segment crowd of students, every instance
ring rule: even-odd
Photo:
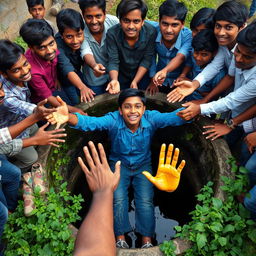
[[[151,170],[150,149],[151,138],[156,129],[168,125],[180,125],[200,114],[204,115],[221,114],[222,119],[205,128],[206,139],[216,139],[223,135],[231,149],[242,139],[241,157],[238,161],[248,169],[252,196],[245,198],[244,205],[252,212],[252,218],[256,220],[256,156],[254,150],[256,143],[256,105],[256,22],[248,23],[248,9],[238,1],[226,1],[215,10],[206,7],[199,10],[191,20],[190,29],[184,26],[187,10],[184,4],[176,0],[166,0],[159,6],[159,21],[146,21],[147,5],[141,0],[122,0],[117,7],[116,13],[117,17],[106,13],[106,0],[78,0],[81,13],[69,8],[61,10],[56,17],[58,33],[51,22],[44,19],[45,9],[43,0],[27,0],[28,9],[33,18],[26,21],[21,25],[20,35],[29,47],[26,51],[8,39],[0,40],[0,162],[0,237],[9,212],[15,210],[20,179],[21,171],[28,170],[38,157],[34,146],[50,144],[56,146],[56,142],[62,142],[65,135],[64,130],[46,131],[45,118],[56,112],[57,119],[61,108],[66,110],[64,120],[78,129],[87,130],[108,130],[112,143],[110,158],[110,165],[113,169],[116,161],[122,160],[120,184],[114,194],[114,223],[117,248],[128,248],[124,234],[132,229],[128,221],[128,188],[131,182],[134,189],[136,209],[136,229],[142,236],[142,248],[152,247],[151,239],[154,234],[153,186],[142,174],[143,169]],[[100,119],[88,116],[80,109],[74,106],[81,102],[92,102],[95,96],[105,93],[116,94],[120,92],[119,101],[119,111],[111,113]],[[145,98],[142,92],[136,89],[141,89],[152,95],[160,91],[166,94],[167,102],[184,101],[183,108],[175,112],[161,114],[156,111],[145,111]]]

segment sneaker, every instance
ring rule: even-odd
[[[129,249],[129,246],[125,240],[119,239],[116,243],[116,247],[118,248]]]
[[[153,247],[152,243],[148,242],[146,243],[143,245],[142,245],[141,249],[145,249]]]

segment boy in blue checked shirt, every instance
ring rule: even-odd
[[[167,93],[170,91],[170,87],[175,79],[180,75],[184,67],[186,58],[188,57],[191,51],[192,34],[189,28],[184,27],[184,23],[187,13],[187,9],[183,3],[178,2],[170,0],[166,0],[159,8],[159,25],[157,25],[157,29],[158,33],[155,42],[155,48],[158,59],[157,63],[155,57],[151,66],[149,75],[152,77],[152,81],[147,89],[152,95],[159,90],[162,92]]]
[[[151,162],[151,152],[150,150],[152,137],[158,128],[163,128],[167,126],[177,126],[182,125],[186,122],[175,115],[179,110],[168,113],[161,113],[157,111],[148,111],[145,106],[146,100],[144,93],[137,89],[130,88],[122,91],[118,99],[119,111],[111,112],[101,117],[97,117],[83,116],[79,114],[68,114],[66,104],[59,98],[62,105],[52,117],[48,117],[50,122],[57,123],[57,128],[61,124],[67,122],[74,128],[86,131],[103,130],[107,130],[111,143],[111,151],[109,157],[110,168],[113,170],[116,162],[121,160],[121,175],[120,182],[114,194],[114,226],[117,243],[116,246],[122,248],[128,248],[128,244],[126,243],[124,234],[132,230],[128,216],[128,188],[132,185],[134,191],[136,222],[136,231],[142,235],[142,248],[152,247],[151,238],[154,234],[155,224],[153,198],[153,186],[141,172],[146,170],[152,173]]]

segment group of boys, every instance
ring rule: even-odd
[[[252,131],[256,131],[255,120],[256,82],[256,49],[255,22],[247,25],[248,11],[244,5],[236,1],[226,1],[215,10],[203,7],[194,15],[190,25],[191,30],[184,26],[187,10],[184,4],[175,0],[164,1],[159,8],[159,22],[145,20],[147,13],[147,5],[141,0],[121,0],[116,11],[117,17],[106,14],[106,0],[80,0],[79,5],[82,14],[72,9],[64,9],[59,12],[56,19],[58,33],[54,31],[51,24],[44,19],[44,0],[27,0],[28,8],[33,18],[26,21],[20,28],[20,35],[27,44],[29,49],[24,53],[21,47],[7,40],[0,40],[1,103],[0,108],[0,124],[1,162],[0,171],[2,187],[0,197],[0,206],[3,205],[5,216],[0,218],[0,233],[7,216],[7,209],[14,210],[16,203],[20,171],[17,167],[27,170],[38,158],[34,145],[51,144],[66,135],[59,130],[44,137],[44,141],[36,138],[31,145],[25,142],[32,135],[48,134],[45,124],[39,130],[35,123],[64,106],[58,95],[67,103],[68,113],[79,113],[70,117],[69,123],[79,129],[106,129],[113,140],[110,165],[114,167],[114,162],[122,159],[121,172],[121,180],[114,197],[115,233],[118,247],[128,248],[124,234],[131,230],[127,215],[127,189],[131,179],[139,181],[132,184],[136,192],[145,194],[137,196],[135,204],[138,211],[136,227],[142,235],[142,248],[152,247],[151,239],[154,234],[153,189],[141,172],[146,168],[150,170],[150,140],[155,129],[169,125],[181,125],[185,122],[179,118],[189,120],[201,113],[205,115],[220,114],[229,111],[224,122],[205,127],[207,138],[215,139],[224,134],[231,148],[237,140],[245,136],[242,162],[248,169],[252,188],[250,198],[245,198],[244,204],[252,213],[252,217],[256,219],[256,165],[254,149],[256,145],[256,135]],[[115,94],[127,88],[119,103],[119,111],[100,120],[90,118],[75,105],[81,102],[92,102],[95,96],[105,93]],[[167,94],[167,101],[172,102],[184,100],[191,102],[183,103],[184,109],[177,112],[178,117],[170,113],[169,120],[161,120],[162,116],[156,112],[146,113],[144,96],[137,89],[144,89],[152,95],[159,91]],[[13,169],[17,178],[9,178],[7,183],[4,179],[4,163],[8,164],[8,169]],[[11,164],[6,157],[10,152],[13,156],[15,165]],[[11,128],[21,124],[21,128],[12,133]],[[148,130],[148,135],[141,141],[141,136]],[[9,144],[7,152],[1,149]],[[126,146],[133,147],[133,153]],[[10,180],[16,185],[7,184]],[[120,127],[129,129],[119,131]],[[140,139],[132,138],[137,134]],[[140,147],[146,143],[148,147]],[[116,151],[117,146],[122,153]],[[138,155],[133,158],[134,151]]]

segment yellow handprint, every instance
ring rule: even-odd
[[[159,163],[157,173],[155,177],[152,176],[149,172],[145,171],[141,172],[147,177],[147,179],[151,182],[160,190],[166,191],[167,192],[171,192],[175,191],[179,184],[180,178],[180,174],[185,165],[185,160],[182,160],[180,164],[176,170],[176,167],[179,155],[179,150],[180,149],[176,148],[173,156],[173,160],[172,157],[173,149],[174,148],[173,144],[169,144],[169,145],[166,158],[166,162],[164,164],[165,157],[166,145],[162,144],[159,157]]]

